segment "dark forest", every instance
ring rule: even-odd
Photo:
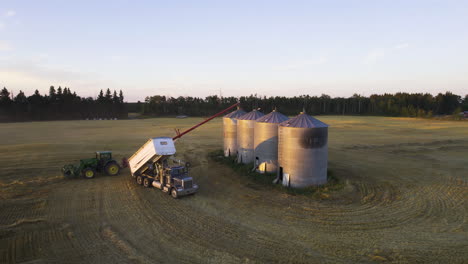
[[[375,94],[367,97],[356,94],[349,98],[339,97],[333,98],[325,94],[318,96],[303,95],[291,97],[278,96],[270,97],[254,95],[238,97],[221,97],[214,95],[203,98],[197,97],[169,97],[158,95],[146,97],[145,102],[125,103],[122,91],[101,90],[97,98],[81,97],[68,88],[64,88],[51,86],[47,95],[41,95],[37,89],[34,94],[27,96],[21,91],[14,96],[4,87],[0,92],[0,121],[6,122],[52,120],[100,119],[127,118],[129,112],[136,112],[149,117],[184,115],[193,116],[207,116],[215,113],[239,101],[246,112],[256,107],[266,113],[275,108],[287,115],[295,115],[304,110],[311,115],[368,115],[414,117],[430,117],[442,115],[456,115],[462,111],[468,111],[468,94],[464,97],[448,92],[435,95],[418,93]]]

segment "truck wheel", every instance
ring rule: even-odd
[[[137,176],[136,180],[137,184],[142,185],[144,180],[144,178],[143,177],[139,175],[140,176]]]
[[[91,179],[95,177],[95,171],[91,168],[85,168],[84,170],[83,168],[82,174],[85,179]]]
[[[150,188],[152,185],[152,180],[148,179],[149,178],[144,178],[143,182],[143,186],[147,188]]]
[[[105,167],[104,169],[107,175],[114,176],[120,173],[120,169],[119,165],[115,162],[109,162]]]
[[[176,189],[174,187],[171,191],[171,196],[175,199],[179,198],[178,197],[178,194]]]

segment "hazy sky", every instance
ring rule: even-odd
[[[100,1],[0,0],[0,85],[17,92],[21,89],[30,94],[36,89],[45,94],[50,85],[69,87],[81,96],[96,96],[99,89],[122,89],[128,101],[143,100],[145,96],[159,94],[173,96],[204,96],[221,92],[224,96],[235,96],[252,94],[293,96],[303,94],[341,96],[402,91],[435,93],[449,91],[462,95],[468,94],[468,1],[389,1],[378,0],[366,1],[271,1]]]

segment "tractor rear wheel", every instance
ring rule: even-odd
[[[119,165],[115,162],[110,162],[108,163],[107,163],[104,169],[107,175],[114,176],[120,173],[120,169]]]
[[[152,180],[151,180],[148,178],[144,178],[143,182],[143,186],[147,188],[150,188],[152,185]]]
[[[136,180],[137,184],[142,185],[144,180],[144,176],[143,178],[140,174],[139,176],[137,176]]]
[[[82,174],[85,179],[91,179],[95,177],[95,173],[94,169],[90,168],[85,168],[84,170],[83,168]]]

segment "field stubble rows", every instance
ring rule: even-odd
[[[131,155],[148,137],[171,135],[174,127],[184,128],[200,119],[164,119],[0,124],[0,138],[7,138],[0,145],[2,156],[0,160],[0,262],[10,263],[28,261],[39,263],[85,262],[90,263],[174,263],[313,262],[377,262],[381,261],[462,263],[468,259],[467,221],[468,167],[466,160],[468,153],[468,123],[459,122],[363,117],[330,117],[321,118],[330,125],[330,168],[345,185],[343,189],[321,199],[298,195],[291,195],[252,184],[229,169],[208,159],[207,153],[221,146],[221,121],[217,120],[188,135],[177,143],[179,156],[193,164],[192,174],[201,187],[199,194],[175,201],[162,192],[137,186],[126,170],[117,177],[101,176],[92,180],[68,180],[60,178],[59,169],[63,164],[89,156],[96,150],[112,149],[118,158]]]

